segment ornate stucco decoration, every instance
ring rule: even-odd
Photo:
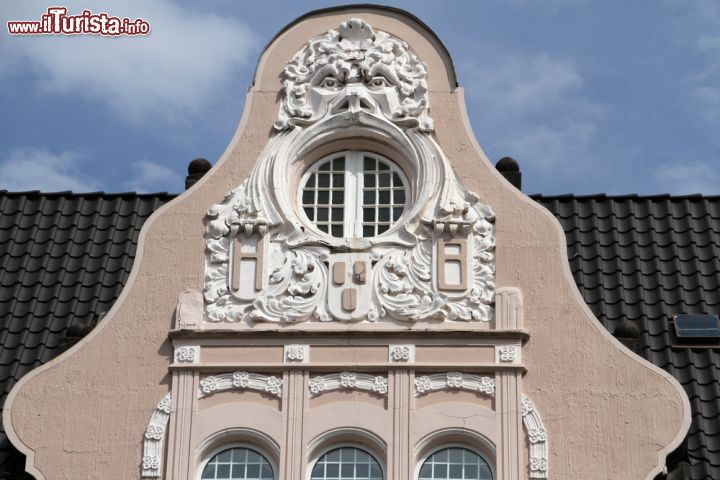
[[[494,288],[494,213],[460,185],[443,151],[432,136],[426,66],[404,42],[384,32],[374,30],[366,21],[354,18],[307,43],[284,68],[282,98],[274,133],[247,180],[208,210],[205,298],[205,321],[232,322],[383,321],[401,322],[434,321],[490,322],[493,318]],[[313,232],[297,205],[298,177],[309,167],[310,152],[322,145],[347,138],[388,146],[401,154],[410,198],[398,223],[383,235],[370,238],[337,238]],[[362,301],[349,310],[327,301],[337,288],[330,280],[330,266],[350,258],[367,266],[367,280],[356,288]],[[442,262],[458,263],[460,274],[449,273]]]
[[[199,362],[199,356],[200,346],[182,346],[180,347],[176,347],[175,352],[175,360],[180,363],[189,363],[194,364]]]
[[[523,395],[522,400],[522,414],[523,422],[528,438],[529,447],[530,479],[548,480],[548,460],[549,456],[548,441],[548,436],[541,418],[535,406],[528,396]]]
[[[267,394],[278,398],[282,398],[283,384],[282,378],[260,374],[241,371],[219,374],[205,377],[200,380],[198,391],[198,398],[203,398],[222,391],[231,390],[252,390]]]
[[[311,87],[331,74],[335,79],[351,78],[368,79],[383,77],[392,82],[394,88],[382,97],[381,111],[389,120],[407,126],[417,127],[423,131],[433,131],[433,120],[427,115],[428,105],[427,73],[426,67],[409,48],[406,43],[384,32],[375,32],[368,23],[360,19],[352,18],[324,35],[311,39],[284,68],[283,98],[275,128],[279,130],[310,125],[321,119],[329,103],[323,101],[318,109],[308,97],[316,94]],[[382,84],[370,85],[382,89]],[[358,89],[358,95],[365,93]]]
[[[388,360],[392,363],[407,363],[415,361],[415,345],[390,345],[388,348]]]
[[[308,345],[300,345],[295,344],[291,345],[284,345],[284,352],[283,361],[286,363],[307,363],[309,360],[309,355],[310,349]]]
[[[420,396],[432,391],[441,390],[464,390],[471,391],[493,397],[495,393],[495,382],[493,378],[458,372],[447,372],[422,376],[415,378],[415,386],[416,396]]]
[[[171,411],[171,393],[167,393],[158,403],[151,417],[144,434],[143,449],[143,455],[141,463],[141,478],[157,478],[161,477],[161,464],[164,457],[163,452],[164,439]]]
[[[388,388],[388,381],[386,377],[378,376],[373,376],[368,374],[344,371],[344,372],[328,374],[311,378],[309,384],[309,396],[312,397],[318,396],[324,393],[339,390],[354,390],[367,391],[385,397],[387,396]]]

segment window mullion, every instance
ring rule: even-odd
[[[353,232],[351,223],[354,210],[354,192],[353,157],[352,152],[346,152],[345,159],[345,193],[344,197],[345,201],[343,222],[343,238],[352,238]]]
[[[356,157],[355,162],[355,172],[356,177],[355,182],[356,191],[355,198],[356,203],[355,208],[355,213],[354,236],[359,238],[363,238],[363,197],[364,177],[363,152],[358,151],[354,153]]]
[[[358,209],[362,207],[358,205],[358,195],[361,194],[358,190],[358,180],[360,173],[358,158],[360,153],[356,151],[352,151],[347,153],[347,172],[346,191],[345,229],[346,237],[351,238],[360,236],[357,231],[358,215]]]

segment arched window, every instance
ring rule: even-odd
[[[311,480],[383,480],[383,475],[381,467],[377,460],[369,453],[361,449],[354,447],[341,447],[329,451],[320,457],[316,462],[312,469]]]
[[[418,480],[493,480],[492,470],[489,465],[480,455],[469,449],[461,447],[449,447],[436,451],[426,458],[420,469]]]
[[[386,158],[374,153],[357,151],[348,151],[334,154],[319,161],[304,174],[301,183],[300,202],[307,219],[322,232],[338,238],[376,237],[383,234],[398,221],[404,210],[409,194],[403,172],[398,166]]]
[[[275,478],[272,467],[266,458],[258,452],[249,448],[241,447],[236,447],[224,450],[218,453],[209,460],[202,471],[201,479],[204,480],[274,480]]]

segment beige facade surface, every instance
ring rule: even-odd
[[[262,54],[237,132],[214,168],[192,188],[155,213],[143,228],[130,281],[105,320],[73,349],[23,378],[7,398],[3,419],[9,438],[27,457],[27,470],[38,479],[198,479],[202,465],[225,447],[250,446],[268,458],[278,480],[305,480],[319,456],[338,445],[356,446],[372,454],[382,466],[385,480],[413,480],[425,458],[442,446],[464,445],[490,463],[494,479],[653,479],[690,425],[689,400],[673,378],[626,350],[596,320],[582,300],[569,271],[564,236],[553,216],[502,179],[475,141],[449,55],[435,35],[409,15],[379,7],[348,7],[309,14],[282,31]],[[325,238],[310,222],[287,220],[304,215],[296,200],[313,162],[337,152],[366,151],[393,162],[404,175],[408,204],[398,222],[376,238]],[[416,90],[397,94],[393,86],[323,83],[328,97],[314,97],[315,82],[283,92],[285,66],[309,44],[333,30],[338,45],[351,53],[372,40],[408,65],[406,83]],[[414,291],[426,288],[439,296],[424,295],[420,306],[400,304],[405,295],[383,287],[408,275],[391,260],[418,253],[414,248],[427,240],[430,269]],[[296,292],[265,295],[284,282],[282,256],[295,261],[287,276],[304,267]],[[233,231],[213,237],[216,218],[232,206]],[[265,209],[248,217],[231,201],[252,197]],[[321,104],[325,117],[295,115],[293,108]],[[388,118],[386,112],[404,108],[402,119]],[[419,235],[424,229],[433,233],[430,241]]]

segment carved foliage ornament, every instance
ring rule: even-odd
[[[460,185],[443,151],[431,135],[426,67],[403,41],[373,28],[363,20],[351,19],[325,34],[310,40],[285,67],[281,106],[274,133],[247,180],[208,211],[205,290],[205,320],[212,322],[270,322],[283,323],[317,321],[492,321],[494,296],[494,213]],[[373,238],[337,238],[315,232],[298,213],[296,180],[308,167],[302,153],[329,137],[380,138],[404,154],[408,202],[399,221],[388,232]],[[330,266],[347,260],[349,254],[354,264],[364,264],[367,280],[352,286],[358,298],[366,299],[346,311],[327,299],[339,287],[330,282]],[[255,273],[242,273],[241,262]],[[438,260],[457,263],[448,268]]]

